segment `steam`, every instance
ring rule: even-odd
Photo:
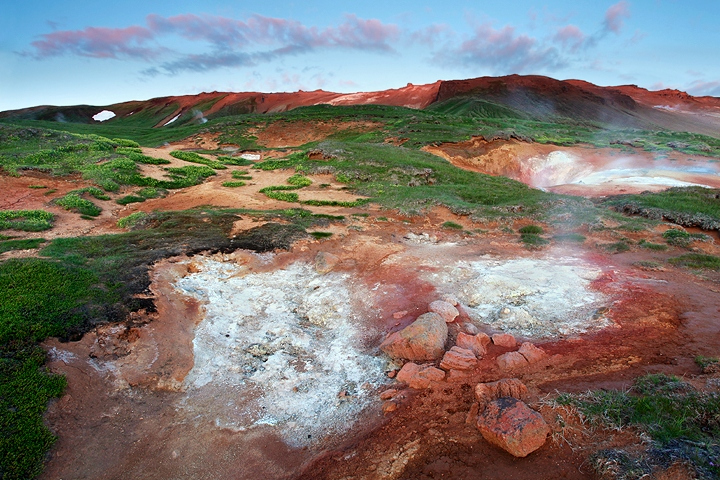
[[[203,124],[207,122],[208,121],[204,116],[202,112],[198,109],[193,109],[192,111],[193,117],[194,119],[199,121],[199,123]]]

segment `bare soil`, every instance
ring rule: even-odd
[[[167,259],[153,267],[151,288],[158,312],[136,314],[124,324],[101,326],[77,342],[62,343],[52,338],[46,342],[50,370],[66,375],[69,384],[63,397],[50,404],[45,421],[59,439],[49,454],[43,478],[138,479],[184,478],[371,479],[427,479],[594,478],[586,457],[601,448],[643,449],[642,439],[633,430],[611,431],[581,423],[573,412],[551,406],[555,392],[580,392],[590,389],[628,387],[638,375],[661,372],[681,376],[702,386],[707,379],[692,360],[698,355],[717,356],[720,343],[720,274],[697,274],[667,265],[664,260],[685,251],[673,247],[665,253],[639,249],[611,256],[596,246],[617,241],[608,231],[584,232],[588,239],[581,245],[554,244],[553,250],[528,251],[498,224],[478,224],[437,207],[421,218],[382,212],[387,221],[350,214],[379,213],[373,208],[310,207],[312,211],[347,215],[347,222],[327,228],[335,234],[327,240],[300,241],[289,251],[262,257],[244,251],[215,259],[243,265],[249,273],[273,272],[299,262],[312,263],[320,250],[340,257],[334,271],[345,274],[372,293],[373,310],[358,327],[375,332],[361,348],[374,354],[385,333],[406,326],[443,292],[443,285],[431,279],[447,265],[486,257],[498,262],[516,258],[544,258],[548,254],[578,256],[602,271],[589,288],[609,298],[604,315],[612,325],[602,330],[536,342],[549,354],[547,359],[514,374],[531,389],[531,405],[539,410],[554,430],[545,447],[520,460],[486,443],[469,420],[475,383],[507,377],[494,360],[509,349],[492,346],[477,368],[464,377],[455,375],[422,391],[404,389],[388,377],[373,391],[374,399],[346,433],[310,440],[302,447],[290,447],[274,424],[242,429],[211,420],[214,412],[188,389],[185,380],[195,364],[194,343],[196,327],[206,320],[203,302],[178,292],[176,281],[202,268],[190,258]],[[66,191],[88,185],[82,179],[27,173],[20,177],[0,176],[1,208],[45,208],[59,215],[54,229],[36,234],[12,233],[26,238],[117,233],[116,220],[135,211],[178,210],[205,205],[266,209],[293,206],[269,199],[258,192],[263,186],[284,184],[292,172],[250,170],[253,177],[244,188],[227,188],[220,185],[231,178],[232,167],[200,185],[142,203],[125,206],[97,201],[105,210],[97,220],[86,221],[49,203]],[[599,168],[616,160],[611,151],[531,145],[513,141],[488,144],[475,140],[463,145],[444,145],[428,149],[464,168],[528,180],[530,174],[522,169],[522,160],[559,150],[582,158]],[[311,176],[314,185],[300,191],[302,198],[355,200],[329,176]],[[302,144],[324,134],[294,132],[265,132],[267,145]],[[556,190],[594,195],[633,190],[627,186],[586,186],[574,184]],[[399,388],[396,410],[383,415],[379,395],[385,388]],[[144,152],[180,165],[188,164],[168,156],[169,150],[196,144],[190,141]],[[488,232],[472,235],[441,228],[447,220]],[[629,238],[642,237],[659,243],[666,224],[652,232],[628,233]],[[690,478],[685,470],[676,466],[661,478]],[[717,244],[709,242],[696,245],[707,253],[720,254]],[[236,232],[258,225],[246,217],[235,224]],[[632,157],[641,165],[655,161],[639,152]],[[145,175],[161,175],[161,167],[144,166]],[[57,192],[28,188],[40,183]],[[254,395],[238,386],[236,396]],[[218,388],[219,400],[231,390]],[[2,257],[36,252],[6,252]],[[647,262],[656,262],[664,267],[650,269]],[[466,312],[461,312],[460,324],[469,320]]]

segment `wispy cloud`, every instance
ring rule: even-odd
[[[588,37],[584,34],[580,28],[574,25],[568,25],[559,29],[553,38],[555,42],[559,43],[565,48],[569,49],[570,51],[575,52],[582,48],[586,43]]]
[[[630,17],[629,3],[624,0],[613,5],[606,10],[604,21],[604,27],[606,31],[618,34],[620,33],[623,27],[625,19]]]
[[[698,80],[691,83],[687,89],[690,94],[697,96],[713,96],[720,97],[720,81],[708,81]]]
[[[96,58],[132,59],[147,60],[165,57],[160,64],[146,70],[147,74],[176,73],[182,70],[197,71],[220,68],[253,65],[285,55],[294,55],[318,49],[347,49],[391,53],[395,51],[391,45],[399,37],[400,31],[396,25],[384,23],[375,19],[363,19],[353,15],[347,15],[342,23],[324,28],[308,27],[297,21],[256,15],[244,21],[224,17],[188,14],[168,17],[153,14],[146,17],[146,26],[136,25],[118,29],[90,27],[83,30],[58,31],[42,35],[39,40],[32,42],[32,56],[39,59],[63,55],[75,55]],[[177,36],[190,41],[206,45],[207,52],[188,54],[161,45],[172,45],[171,36]]]

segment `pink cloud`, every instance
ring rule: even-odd
[[[629,5],[627,1],[623,0],[607,8],[605,15],[604,24],[606,31],[610,31],[618,35],[623,27],[624,19],[630,17]]]
[[[516,34],[514,26],[506,26],[501,29],[496,29],[487,23],[476,25],[473,36],[464,42],[456,49],[450,49],[436,54],[436,60],[446,63],[462,63],[466,65],[488,66],[503,72],[511,72],[516,73],[544,68],[555,68],[561,64],[555,49],[549,46],[542,45],[535,39],[523,34]]]
[[[153,34],[149,29],[139,26],[129,26],[131,27],[112,29],[113,28],[90,27],[83,30],[71,31],[57,31],[47,34],[41,35],[42,39],[30,43],[36,52],[34,56],[41,58],[70,53],[82,56],[98,58],[118,58],[122,56],[133,56],[147,59],[154,57],[158,52],[154,49],[141,46],[153,38]]]
[[[692,82],[687,89],[690,94],[697,96],[715,96],[720,97],[720,81],[707,81],[697,80]]]
[[[554,40],[574,52],[580,49],[585,42],[587,37],[580,28],[574,25],[567,25],[566,27],[560,28],[554,36]]]
[[[414,32],[410,36],[410,40],[412,43],[425,45],[433,47],[443,40],[444,37],[448,37],[453,35],[452,28],[445,24],[433,24]]]

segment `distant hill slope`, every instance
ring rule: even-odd
[[[103,106],[40,106],[0,113],[0,120],[39,120],[81,123],[97,123],[92,117],[103,110],[113,111],[115,117],[105,122],[126,126],[147,127],[169,127],[202,122],[206,119],[248,113],[275,113],[318,104],[343,105],[375,104],[420,109],[430,109],[449,114],[493,118],[517,118],[554,122],[561,121],[621,128],[662,129],[685,131],[720,137],[720,98],[692,96],[677,90],[650,91],[633,85],[602,87],[580,80],[556,80],[548,77],[511,75],[502,77],[485,77],[463,80],[441,81],[425,85],[408,85],[402,88],[382,91],[344,94],[323,91],[280,93],[244,92],[240,93],[216,92],[156,98],[145,101],[133,101]]]

